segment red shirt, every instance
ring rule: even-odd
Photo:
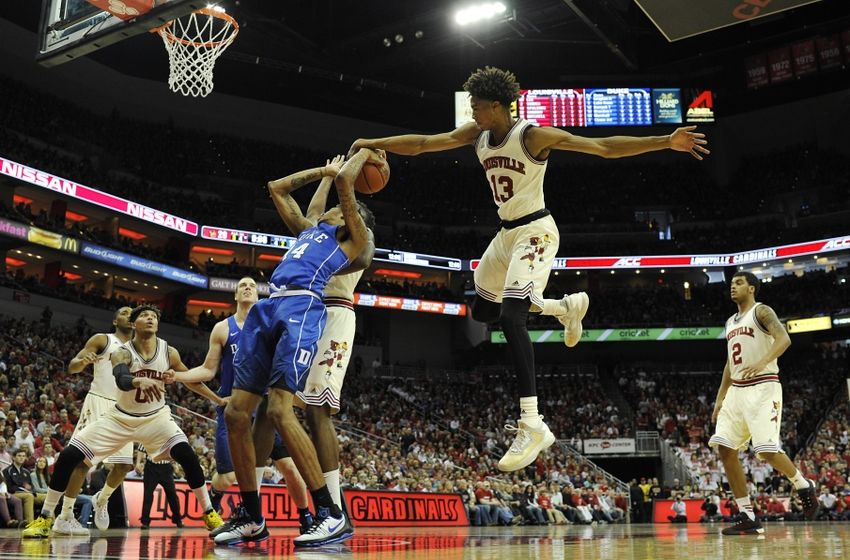
[[[544,509],[550,509],[552,508],[551,499],[547,496],[542,496],[542,495],[538,497],[537,501],[539,506]]]
[[[493,498],[492,490],[488,490],[480,488],[475,491],[476,500],[480,503],[484,500],[489,500]]]

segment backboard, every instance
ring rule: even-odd
[[[205,0],[43,0],[42,12],[39,27],[39,41],[36,59],[42,66],[54,66],[71,60],[135,35],[147,32],[176,18],[216,3]]]

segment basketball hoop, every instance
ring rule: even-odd
[[[186,16],[174,20],[151,31],[159,34],[162,38],[169,57],[170,71],[168,83],[171,90],[184,96],[205,97],[213,90],[213,71],[216,60],[233,41],[238,33],[239,27],[236,21],[220,7],[209,7],[200,9]]]

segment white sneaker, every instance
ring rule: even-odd
[[[562,301],[567,310],[566,314],[556,317],[564,326],[564,342],[567,347],[575,347],[581,339],[583,328],[581,322],[587,312],[589,305],[589,296],[584,292],[577,292],[577,293],[565,295]]]
[[[555,437],[544,422],[542,422],[543,416],[540,416],[540,428],[532,428],[520,419],[517,427],[506,425],[505,429],[510,432],[516,432],[515,438],[507,453],[499,460],[498,467],[502,472],[512,472],[524,468],[536,460],[539,453],[549,448],[555,441]]]
[[[100,500],[101,492],[99,491],[92,497],[92,501],[94,508],[94,519],[96,527],[100,530],[104,531],[109,529],[110,521],[108,510],[108,498],[101,505]]]
[[[341,516],[337,518],[332,517],[327,508],[320,508],[316,515],[313,525],[303,534],[293,539],[293,542],[296,547],[317,547],[350,539],[353,535],[352,531],[347,530],[347,518],[344,512],[341,512]]]
[[[60,516],[55,519],[52,529],[52,534],[86,537],[90,537],[90,532],[87,528],[82,526],[76,518],[73,517],[67,518]]]
[[[267,529],[265,519],[256,524],[250,516],[245,515],[232,523],[229,529],[215,534],[214,541],[216,545],[228,545],[249,542],[258,542],[269,538],[269,533]]]

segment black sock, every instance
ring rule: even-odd
[[[339,518],[341,514],[340,510],[333,501],[333,500],[326,485],[314,491],[311,491],[311,495],[314,503],[317,509],[321,508],[325,508],[330,511],[331,516],[335,518]]]
[[[240,491],[242,504],[251,518],[258,523],[263,519],[261,512],[259,494],[255,491]]]
[[[298,508],[299,519],[302,523],[303,522],[307,521],[308,519],[312,519],[312,515],[309,509],[310,508]]]

